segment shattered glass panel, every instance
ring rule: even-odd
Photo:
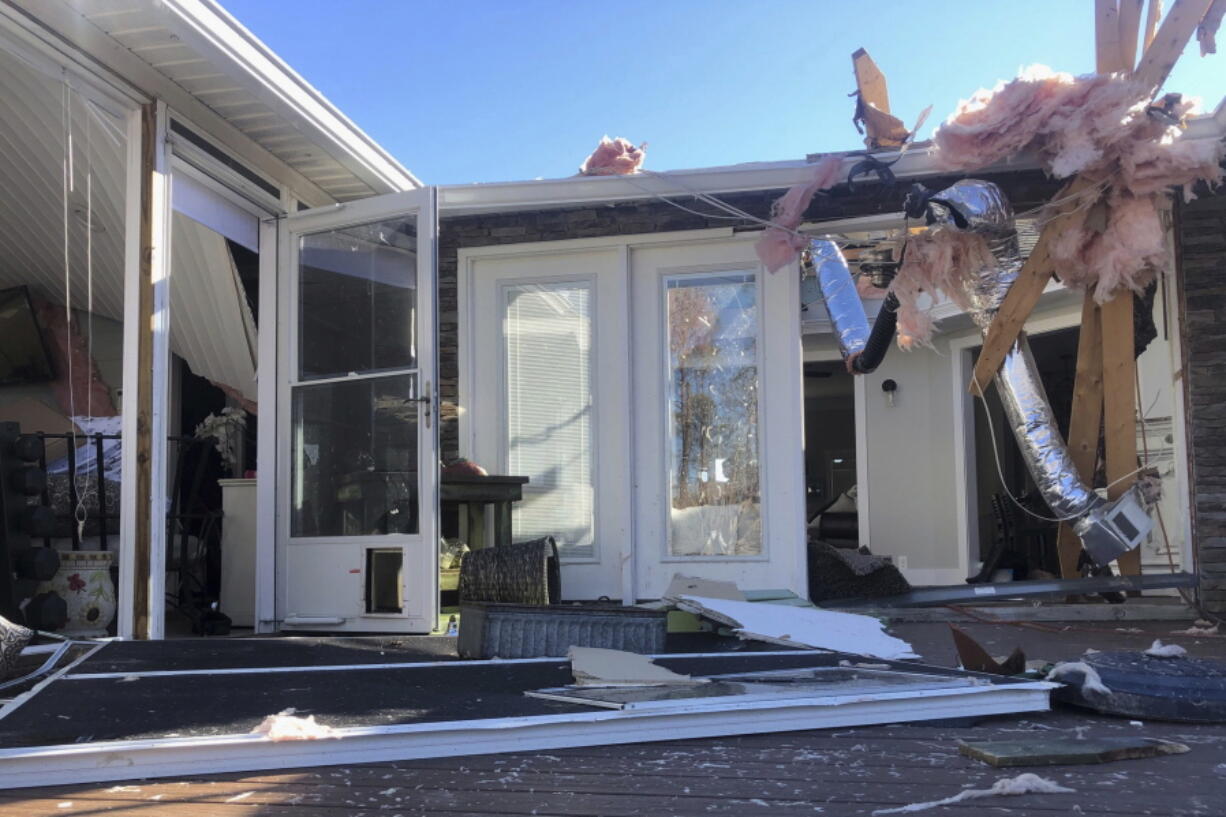
[[[678,275],[666,279],[668,367],[667,447],[670,495],[668,537],[670,556],[756,556],[762,553],[759,465],[758,407],[759,370],[757,361],[759,325],[756,275],[750,271]]]

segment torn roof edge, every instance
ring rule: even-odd
[[[787,188],[810,175],[816,161],[827,156],[841,156],[848,170],[867,155],[882,157],[897,154],[894,150],[868,151],[861,149],[814,154],[807,159],[753,162],[707,167],[644,172],[627,176],[572,176],[560,178],[444,185],[438,186],[440,212],[445,215],[463,215],[504,210],[544,208],[641,199],[663,196],[684,197],[693,193],[728,193]],[[935,163],[935,149],[929,144],[920,144],[909,149],[892,168],[896,177],[905,178],[950,173]],[[1183,139],[1226,139],[1226,100],[1225,96],[1212,112],[1189,118]],[[975,171],[986,174],[1040,169],[1036,157],[1023,154]]]

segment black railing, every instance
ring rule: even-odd
[[[33,434],[43,442],[39,462],[40,467],[48,476],[48,485],[44,488],[41,499],[43,505],[54,510],[51,499],[50,480],[54,476],[47,471],[48,466],[46,451],[48,440],[65,440],[67,449],[66,464],[70,508],[75,510],[81,503],[77,478],[78,466],[76,441],[83,438],[94,445],[98,500],[98,510],[91,516],[98,521],[99,548],[104,551],[109,550],[107,522],[120,519],[119,509],[111,511],[107,508],[105,480],[104,441],[122,439],[119,434],[84,434],[37,432]],[[72,549],[76,551],[81,549],[81,526],[71,524]],[[50,548],[52,541],[52,532],[48,531],[43,543]]]

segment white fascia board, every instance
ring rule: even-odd
[[[260,734],[102,742],[0,750],[0,789],[193,776],[201,772],[220,773],[360,764],[417,759],[727,736],[1045,711],[1049,709],[1049,690],[1056,686],[1042,681],[897,693],[748,703],[738,708],[695,708],[664,712],[594,710],[569,714],[337,729],[335,739],[272,742]]]
[[[240,72],[250,90],[265,102],[303,126],[316,140],[330,148],[326,151],[357,176],[380,192],[398,192],[422,187],[421,182],[263,43],[213,0],[162,0],[171,27],[180,38],[201,53],[214,59],[221,69],[231,65]]]

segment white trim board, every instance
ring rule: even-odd
[[[511,664],[569,662],[567,656],[508,659],[412,662],[274,667],[238,667],[214,669],[166,670],[146,671],[124,671],[74,674],[65,676],[62,680],[106,680],[111,679],[243,674],[266,674],[310,672],[392,670],[431,668],[468,668],[494,665],[503,666]],[[751,655],[755,658],[783,656],[794,657],[807,651],[799,649],[745,653],[671,653],[648,655],[650,659],[689,658],[719,658],[731,656]],[[815,650],[811,652],[824,654],[829,651]]]
[[[1049,709],[1049,682],[1016,683],[862,696],[857,695],[748,703],[737,709],[712,710],[696,707],[658,712],[594,710],[569,714],[337,729],[335,739],[273,742],[262,736],[246,735],[105,742],[0,750],[0,789],[198,775],[202,769],[217,773],[343,765],[427,758],[686,739],[1041,711]]]

